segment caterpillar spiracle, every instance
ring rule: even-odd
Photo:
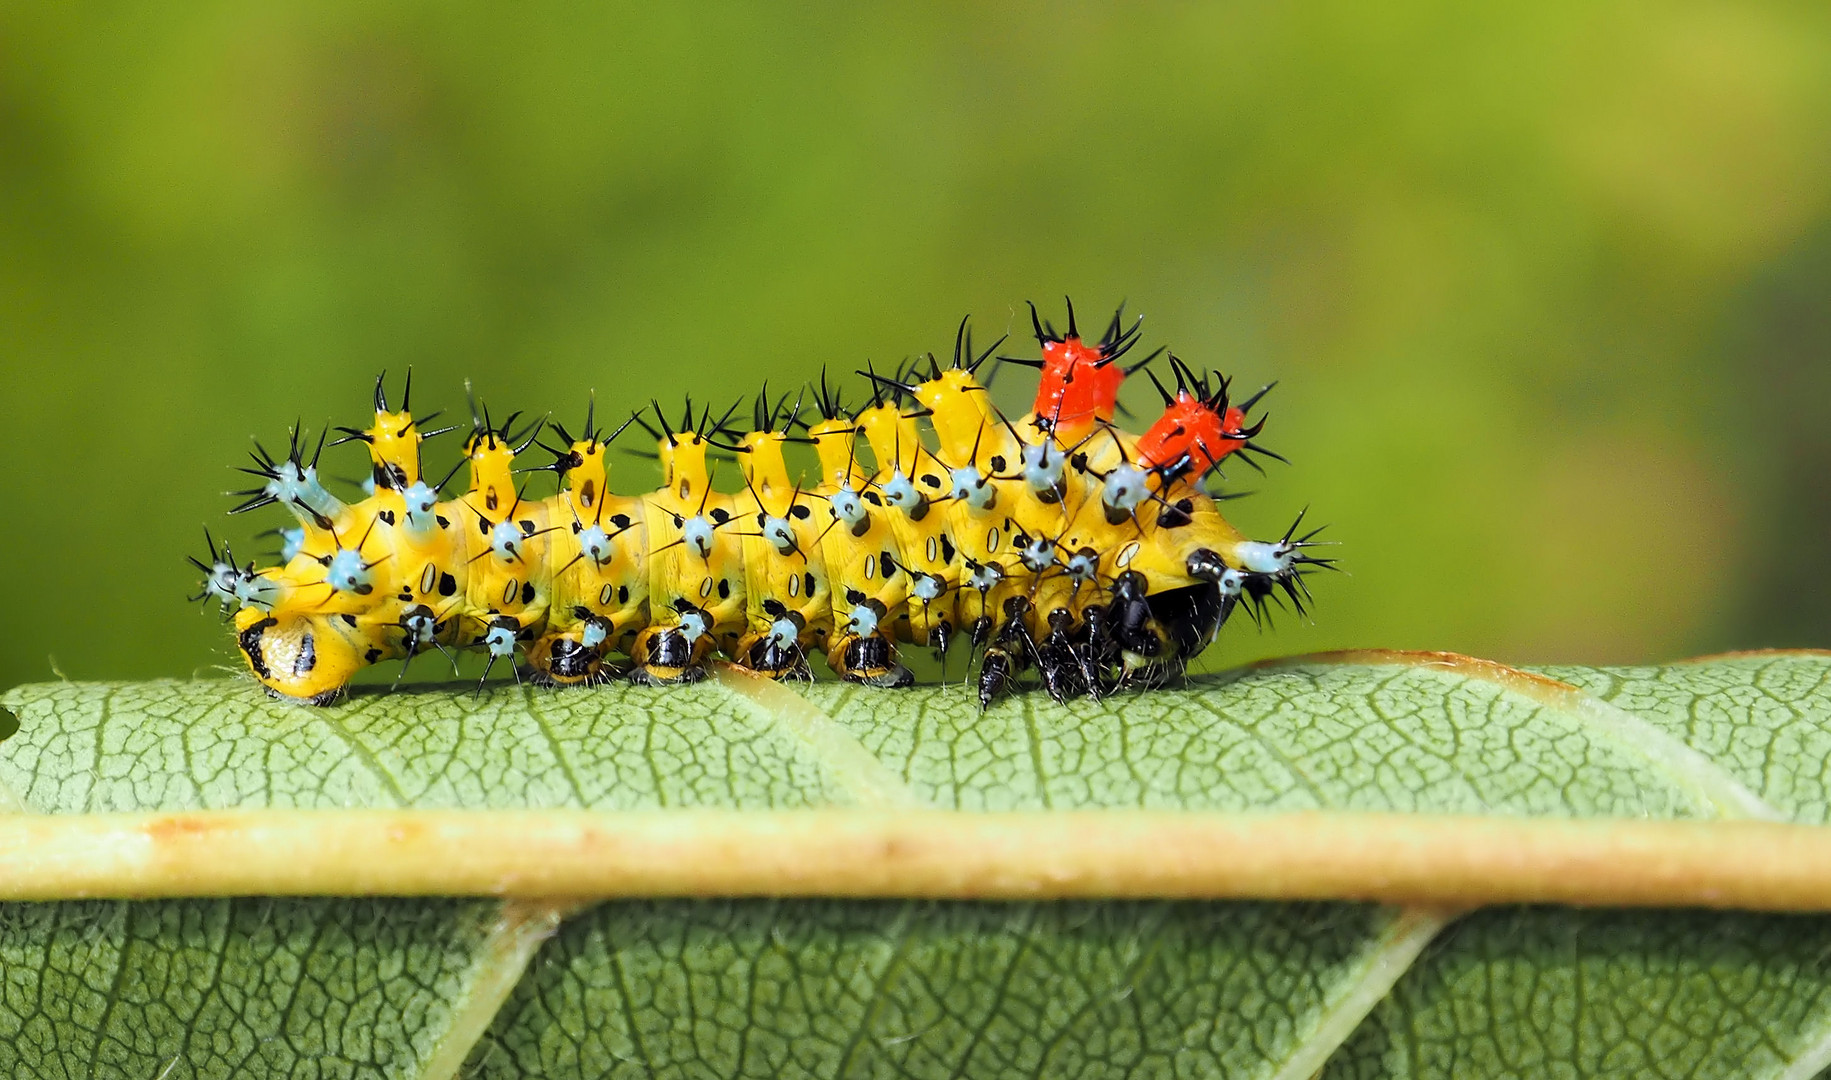
[[[249,472],[259,480],[234,513],[280,504],[298,521],[282,534],[281,565],[256,568],[211,542],[199,599],[217,598],[233,615],[236,641],[254,677],[274,695],[320,705],[337,700],[359,668],[432,650],[480,649],[538,684],[581,687],[621,676],[656,686],[701,680],[715,658],[774,679],[810,679],[814,652],[842,679],[881,688],[911,683],[898,646],[971,647],[982,708],[1031,670],[1056,700],[1176,679],[1239,607],[1259,620],[1274,597],[1304,609],[1306,571],[1330,566],[1295,522],[1278,540],[1251,540],[1229,524],[1204,486],[1230,456],[1254,465],[1264,420],[1248,418],[1266,391],[1233,403],[1227,379],[1166,356],[1170,386],[1150,368],[1164,350],[1126,366],[1141,327],[1116,313],[1098,342],[1082,339],[1070,304],[1064,332],[1031,312],[1040,358],[995,357],[1041,373],[1032,412],[1012,419],[993,406],[978,375],[1006,339],[977,352],[963,320],[948,367],[929,356],[891,376],[866,369],[871,403],[852,414],[825,380],[794,397],[756,396],[748,429],[708,408],[671,420],[653,403],[606,429],[589,407],[577,435],[558,422],[495,423],[477,409],[464,446],[469,489],[451,499],[422,473],[421,443],[437,434],[411,413],[411,373],[396,410],[378,377],[370,427],[336,429],[368,448],[372,491],[354,503],[331,493],[316,469],[325,438],[312,450],[296,427],[283,457],[256,447]],[[617,494],[608,485],[608,447],[633,426],[655,439],[664,483],[651,493]],[[1137,435],[1115,423],[1120,384],[1142,369],[1163,398],[1163,414]],[[799,479],[784,453],[789,443],[811,443],[819,474]],[[742,487],[714,487],[716,455],[736,457]],[[517,472],[552,471],[558,491],[534,498]],[[517,456],[537,445],[555,457],[549,465],[517,470]]]

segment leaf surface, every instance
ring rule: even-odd
[[[1816,1077],[1831,1063],[1831,918],[1507,908],[1467,914],[1342,903],[741,901],[623,901],[582,908],[482,901],[253,899],[0,905],[0,1076],[230,1077],[1067,1076],[1449,1077],[1532,1076]],[[24,814],[251,807],[802,807],[1361,809],[1578,816],[1826,820],[1831,789],[1831,657],[1792,652],[1636,669],[1553,669],[1539,675],[1440,654],[1365,654],[1284,664],[1162,691],[1059,706],[1028,694],[981,713],[959,684],[889,694],[827,684],[794,689],[731,678],[691,688],[368,695],[323,711],[267,701],[243,681],[22,686],[3,697],[22,725],[0,748],[0,799]]]

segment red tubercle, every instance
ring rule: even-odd
[[[1202,476],[1230,454],[1246,446],[1251,436],[1245,431],[1245,412],[1239,407],[1227,407],[1222,412],[1185,390],[1179,390],[1162,415],[1137,441],[1136,450],[1140,466],[1146,468],[1176,468],[1183,465],[1195,477]]]
[[[1040,427],[1060,435],[1072,433],[1096,422],[1109,422],[1116,412],[1118,391],[1129,371],[1116,362],[1135,344],[1142,319],[1134,321],[1129,327],[1125,325],[1123,305],[1115,312],[1098,343],[1088,344],[1078,331],[1073,303],[1068,301],[1066,333],[1060,333],[1041,319],[1034,304],[1030,305],[1033,327],[1043,356],[1040,361],[1024,363],[1041,368],[1033,412]]]
[[[1110,421],[1115,413],[1118,391],[1127,373],[1109,354],[1106,348],[1086,345],[1079,337],[1069,336],[1060,341],[1046,340],[1042,342],[1043,364],[1033,412],[1039,418],[1048,421],[1053,428],[1070,430],[1093,421]]]

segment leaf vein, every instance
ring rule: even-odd
[[[1363,954],[1352,977],[1344,981],[1347,989],[1324,1007],[1309,1035],[1297,1041],[1269,1076],[1269,1080],[1307,1080],[1316,1075],[1365,1018],[1391,990],[1429,944],[1459,914],[1414,906],[1396,910],[1377,943]]]
[[[1831,1018],[1827,1018],[1815,1035],[1788,1060],[1784,1054],[1785,1067],[1774,1080],[1814,1080],[1831,1067]]]
[[[322,710],[324,721],[350,749],[367,770],[391,793],[396,805],[405,806],[411,805],[411,801],[392,772],[384,767],[380,761],[347,722],[352,716],[376,710],[384,699],[378,695],[369,703],[347,713],[335,708]]]
[[[1037,793],[1042,806],[1046,809],[1054,809],[1053,800],[1049,791],[1049,777],[1044,768],[1041,737],[1036,722],[1035,709],[1031,695],[1026,697],[1022,706],[1027,745],[1032,766],[1036,776]]]
[[[606,949],[615,972],[619,991],[618,996],[629,1031],[630,1042],[641,1056],[643,1064],[652,1072],[660,1067],[639,1024],[635,1011],[632,990],[620,943],[609,939],[607,934]]]
[[[871,982],[865,1013],[844,1052],[835,1071],[835,1077],[846,1077],[851,1075],[854,1060],[861,1047],[868,1041],[881,1016],[889,989],[900,976],[907,963],[906,951],[911,941],[908,925],[913,904],[906,901],[900,908],[889,935],[892,945],[882,969]]]
[[[452,1008],[445,1032],[426,1059],[422,1072],[423,1080],[453,1080],[489,1032],[491,1025],[538,951],[557,932],[562,920],[586,906],[572,901],[518,901],[500,905],[495,923],[477,948],[478,956],[468,981],[468,992]]]
[[[789,686],[720,667],[716,677],[717,684],[746,706],[746,711],[765,718],[771,727],[799,744],[864,807],[911,807],[925,804],[907,781],[867,748],[852,731]]]
[[[519,688],[525,700],[529,714],[552,751],[554,759],[572,790],[580,807],[589,806],[584,786],[543,710],[536,702],[536,695],[530,687],[524,685]]]
[[[1032,903],[1025,906],[1025,914],[1022,932],[1010,961],[1006,965],[992,994],[990,1004],[980,1022],[958,1057],[957,1063],[950,1075],[959,1076],[974,1075],[969,1070],[974,1053],[994,1022],[998,1019],[1012,982],[1035,943],[1035,930],[1040,906]]]
[[[92,1072],[99,1062],[99,1053],[119,998],[129,964],[129,956],[132,940],[131,925],[131,913],[128,903],[122,902],[114,905],[117,911],[120,930],[120,944],[116,951],[116,962],[102,1013],[98,1020],[89,1052],[85,1059]]]
[[[84,810],[92,813],[95,809],[94,803],[100,783],[104,749],[103,745],[105,728],[111,716],[111,704],[117,689],[113,686],[108,686],[101,695],[97,708],[97,715],[93,743],[93,754],[89,771],[90,785],[85,798]]]
[[[1335,801],[1325,795],[1323,788],[1294,759],[1290,757],[1272,740],[1259,731],[1256,724],[1243,723],[1236,720],[1203,698],[1196,698],[1197,704],[1214,718],[1230,725],[1241,732],[1280,764],[1298,785],[1311,794],[1318,807],[1330,807]]]
[[[1777,821],[1788,821],[1788,816],[1756,794],[1725,768],[1640,717],[1575,687],[1571,687],[1571,715],[1581,724],[1594,731],[1619,748],[1641,758],[1681,790],[1713,811],[1712,816],[1731,819],[1748,818]]]

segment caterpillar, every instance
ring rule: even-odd
[[[1126,323],[1122,306],[1097,341],[1082,338],[1071,301],[1064,331],[1029,307],[1039,358],[995,356],[1007,338],[976,351],[967,319],[958,326],[951,366],[929,355],[888,375],[866,366],[870,403],[851,413],[824,375],[794,398],[757,394],[748,428],[706,406],[671,421],[654,401],[611,428],[598,426],[594,399],[576,436],[561,423],[512,415],[498,425],[477,404],[463,450],[469,490],[445,499],[457,468],[435,484],[422,471],[421,444],[456,427],[429,430],[411,411],[411,371],[395,410],[377,377],[371,426],[335,430],[367,448],[371,473],[360,502],[334,496],[317,473],[329,428],[313,449],[295,424],[284,456],[255,447],[237,514],[277,504],[292,512],[277,566],[242,564],[209,536],[199,600],[220,600],[252,676],[273,695],[319,705],[335,702],[361,667],[470,648],[515,665],[517,677],[556,687],[586,686],[619,677],[658,686],[701,680],[716,658],[772,679],[809,679],[814,652],[843,680],[888,689],[913,681],[898,646],[929,647],[942,658],[962,638],[970,645],[982,709],[1032,671],[1056,700],[1173,680],[1242,605],[1258,622],[1274,598],[1305,611],[1305,573],[1334,563],[1313,553],[1317,530],[1299,535],[1302,514],[1277,541],[1250,540],[1226,521],[1205,485],[1228,459],[1283,458],[1257,443],[1266,420],[1249,418],[1270,386],[1235,404],[1228,379],[1167,355],[1170,386],[1153,369],[1164,348],[1127,366],[1143,320]],[[653,438],[664,483],[651,493],[619,494],[610,489],[608,449],[633,426]],[[994,407],[978,375],[991,360],[1039,371],[1031,413],[1014,419]],[[1140,434],[1117,424],[1122,382],[1143,370],[1162,400],[1164,412]],[[818,474],[806,480],[789,467],[789,445],[810,445]],[[712,472],[722,457],[737,459],[742,486],[715,487]],[[525,473],[553,472],[557,492],[531,497]],[[538,445],[553,462],[517,470],[518,457]]]

